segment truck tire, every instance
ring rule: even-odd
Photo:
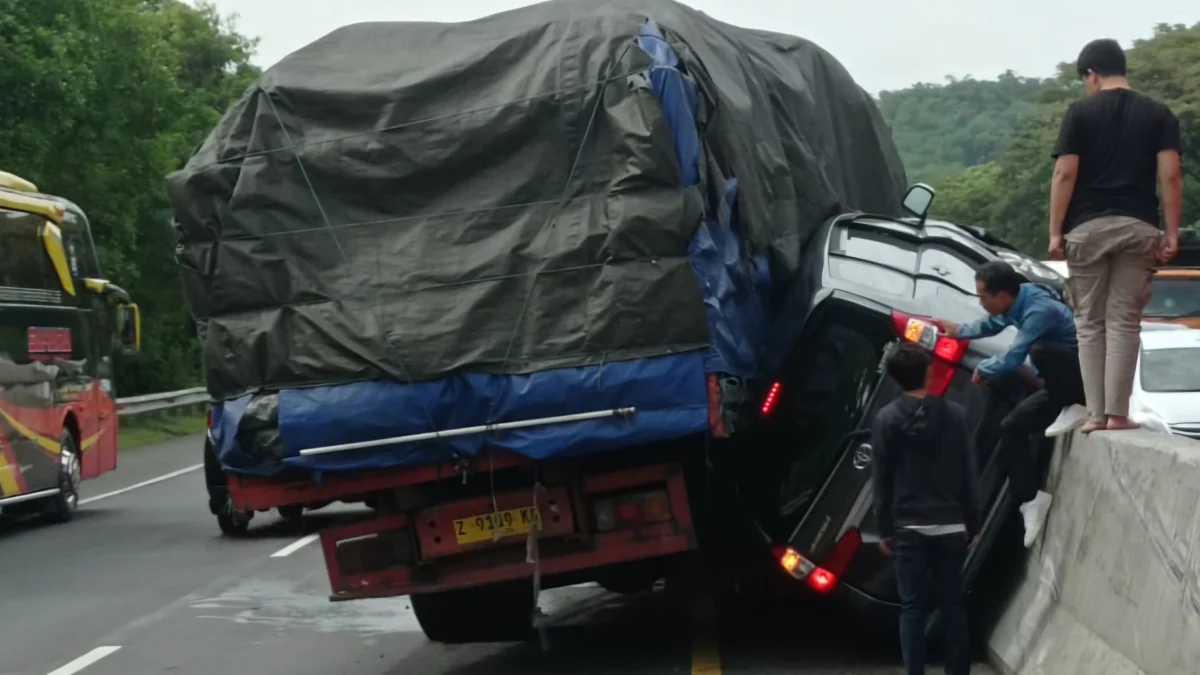
[[[239,536],[247,532],[253,513],[243,513],[235,512],[228,490],[228,483],[210,439],[206,437],[204,445],[204,470],[209,501],[209,510],[216,517],[220,531],[227,536]]]
[[[452,644],[479,642],[510,642],[527,640],[531,635],[533,602],[531,585],[527,583],[483,587],[410,596],[411,605],[421,627],[430,641]]]

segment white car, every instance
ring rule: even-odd
[[[1065,279],[1070,277],[1067,263],[1063,261],[1046,260],[1041,263],[1056,272]]]
[[[1134,387],[1130,408],[1132,417],[1147,429],[1168,432],[1200,440],[1200,330],[1194,329],[1177,330],[1155,330],[1142,333],[1140,354],[1135,374]]]

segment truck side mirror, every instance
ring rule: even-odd
[[[924,225],[926,219],[935,196],[935,192],[933,188],[925,184],[918,184],[909,188],[904,198],[902,205],[905,211],[919,219],[921,225]]]
[[[122,354],[130,356],[136,355],[140,352],[141,334],[141,319],[138,305],[131,303],[122,303],[117,306],[117,326],[120,349]]]

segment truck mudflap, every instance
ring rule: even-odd
[[[615,564],[687,552],[696,547],[696,537],[683,470],[677,463],[669,463],[580,477],[567,484],[546,486],[442,504],[411,513],[388,515],[323,530],[320,536],[334,601],[384,597],[443,591],[529,578],[534,576],[547,577]]]

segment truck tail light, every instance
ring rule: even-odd
[[[966,353],[968,341],[961,340],[938,334],[936,326],[925,320],[895,310],[892,315],[894,328],[897,334],[905,340],[919,345],[931,351],[935,357],[932,366],[932,373],[930,393],[936,396],[942,396],[949,388],[958,367]]]
[[[593,507],[597,532],[610,532],[618,530],[631,529],[646,525],[669,522],[673,519],[668,494],[664,489],[653,491],[596,500]]]
[[[782,386],[780,382],[775,382],[770,388],[766,397],[761,407],[761,415],[765,417],[769,415],[773,410],[777,402]]]

